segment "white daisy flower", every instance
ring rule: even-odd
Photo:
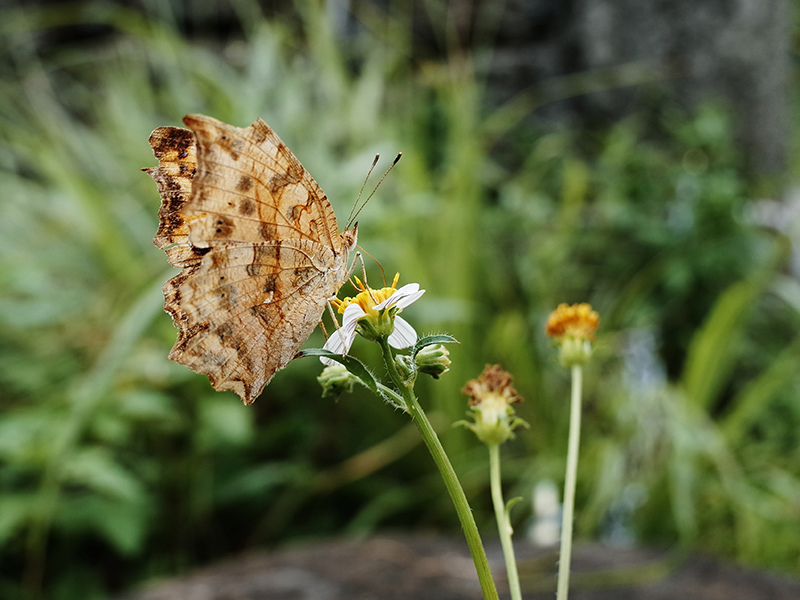
[[[369,338],[388,335],[388,342],[392,347],[400,349],[414,345],[417,340],[417,333],[411,325],[397,314],[424,294],[425,290],[420,290],[417,283],[406,284],[397,290],[398,273],[394,279],[392,286],[376,290],[366,287],[356,278],[357,283],[362,291],[354,297],[334,301],[340,313],[343,313],[342,325],[330,336],[323,348],[337,354],[346,354],[349,350],[357,332]],[[332,360],[321,356],[321,361],[327,365],[337,364]]]

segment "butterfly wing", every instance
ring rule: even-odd
[[[182,209],[191,195],[192,183],[197,164],[195,138],[191,131],[175,127],[160,127],[152,132],[149,141],[159,163],[157,167],[142,169],[155,180],[162,199],[159,215],[160,224],[154,240],[155,245],[165,250],[171,265],[181,268],[192,266],[198,262],[204,251],[193,247],[188,243],[188,226]]]
[[[191,192],[182,204],[162,191],[161,234],[173,243],[186,245],[196,260],[181,265],[185,270],[164,285],[165,309],[171,313],[180,333],[169,357],[207,376],[217,390],[234,390],[247,405],[255,400],[276,371],[284,367],[294,356],[320,320],[325,304],[344,281],[348,248],[343,244],[331,205],[320,188],[276,134],[260,119],[244,130],[201,115],[190,115],[184,119],[195,141],[197,167],[191,179]],[[163,153],[156,171],[170,173],[180,168]],[[171,222],[182,224],[171,230]]]

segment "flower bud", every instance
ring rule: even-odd
[[[337,397],[345,392],[350,393],[356,380],[356,376],[349,372],[345,366],[337,363],[337,364],[325,367],[322,372],[317,378],[323,390],[322,397],[332,396]]]
[[[401,377],[406,384],[412,383],[416,377],[416,370],[409,356],[402,354],[397,354],[394,359],[395,365]]]
[[[449,370],[451,362],[449,358],[449,351],[443,344],[434,344],[423,347],[416,355],[415,361],[419,371],[430,375],[437,380],[441,375]]]

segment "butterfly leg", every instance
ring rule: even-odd
[[[320,317],[319,325],[321,329],[325,339],[327,341],[329,337],[327,333],[327,331],[323,321]]]
[[[352,265],[349,270],[348,278],[351,276],[355,269],[357,262],[360,262],[363,280],[363,286],[362,290],[367,292],[370,296],[375,304],[378,302],[368,284],[367,277],[367,273],[362,253],[357,251]],[[360,287],[354,285],[357,289]],[[357,277],[356,280],[358,282]]]
[[[369,290],[369,286],[367,280],[367,274],[363,257],[361,252],[357,252],[357,257],[361,264],[361,267],[363,279],[365,285]]]
[[[366,272],[363,258],[361,251],[356,251],[353,261],[348,269],[346,274],[345,281],[349,279],[353,274],[355,270],[357,262],[361,262],[363,277],[366,285]]]
[[[333,298],[330,298],[326,304],[330,315],[334,324],[336,330],[338,331],[340,328],[338,320],[335,315],[335,313],[332,307],[332,302]],[[320,324],[323,329],[323,333],[325,334],[326,339],[328,338],[327,333],[325,330],[322,320],[320,320]]]
[[[337,335],[341,336],[340,340],[343,346],[345,346],[343,333],[341,332],[341,328],[332,306],[332,300],[335,299],[335,295],[334,298],[329,299],[329,300],[326,304],[330,315],[335,326],[335,330],[332,335]],[[323,322],[320,319],[320,324],[327,341],[328,337]],[[343,353],[343,355],[347,355],[346,349]]]

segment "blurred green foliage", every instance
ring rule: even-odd
[[[368,532],[378,528],[457,527],[447,496],[415,433],[400,415],[362,392],[334,403],[320,397],[315,359],[297,361],[281,372],[253,408],[212,390],[205,378],[165,359],[176,332],[161,308],[160,286],[172,273],[163,254],[151,244],[159,201],[154,184],[138,169],[155,164],[146,141],[151,130],[198,111],[244,127],[260,115],[276,129],[327,192],[340,216],[348,211],[375,152],[405,156],[360,217],[360,244],[405,282],[418,281],[429,291],[407,314],[421,332],[448,331],[463,343],[452,349],[453,367],[441,380],[421,382],[420,396],[429,406],[480,519],[491,532],[484,450],[450,424],[467,408],[459,388],[488,362],[502,362],[527,400],[518,413],[533,426],[505,450],[504,471],[511,495],[527,496],[544,477],[561,482],[566,446],[568,380],[542,333],[545,316],[560,302],[590,301],[603,317],[596,361],[589,370],[579,486],[578,532],[601,537],[622,525],[641,543],[684,543],[747,562],[800,572],[800,380],[800,286],[786,271],[791,240],[752,221],[753,208],[725,109],[709,104],[691,114],[662,102],[603,131],[581,132],[541,127],[482,102],[486,84],[474,75],[469,56],[453,48],[446,62],[413,61],[410,16],[398,2],[391,14],[362,13],[363,33],[341,38],[315,3],[297,3],[296,18],[265,19],[254,2],[235,2],[241,33],[224,40],[189,36],[177,5],[154,3],[149,12],[135,12],[102,2],[44,9],[4,9],[0,15],[0,187],[2,194],[0,285],[0,597],[91,598],[254,545],[274,545],[291,538]],[[52,27],[101,26],[108,35],[43,45]],[[374,358],[373,349],[357,342],[353,352]],[[516,510],[521,532],[529,515]]]

